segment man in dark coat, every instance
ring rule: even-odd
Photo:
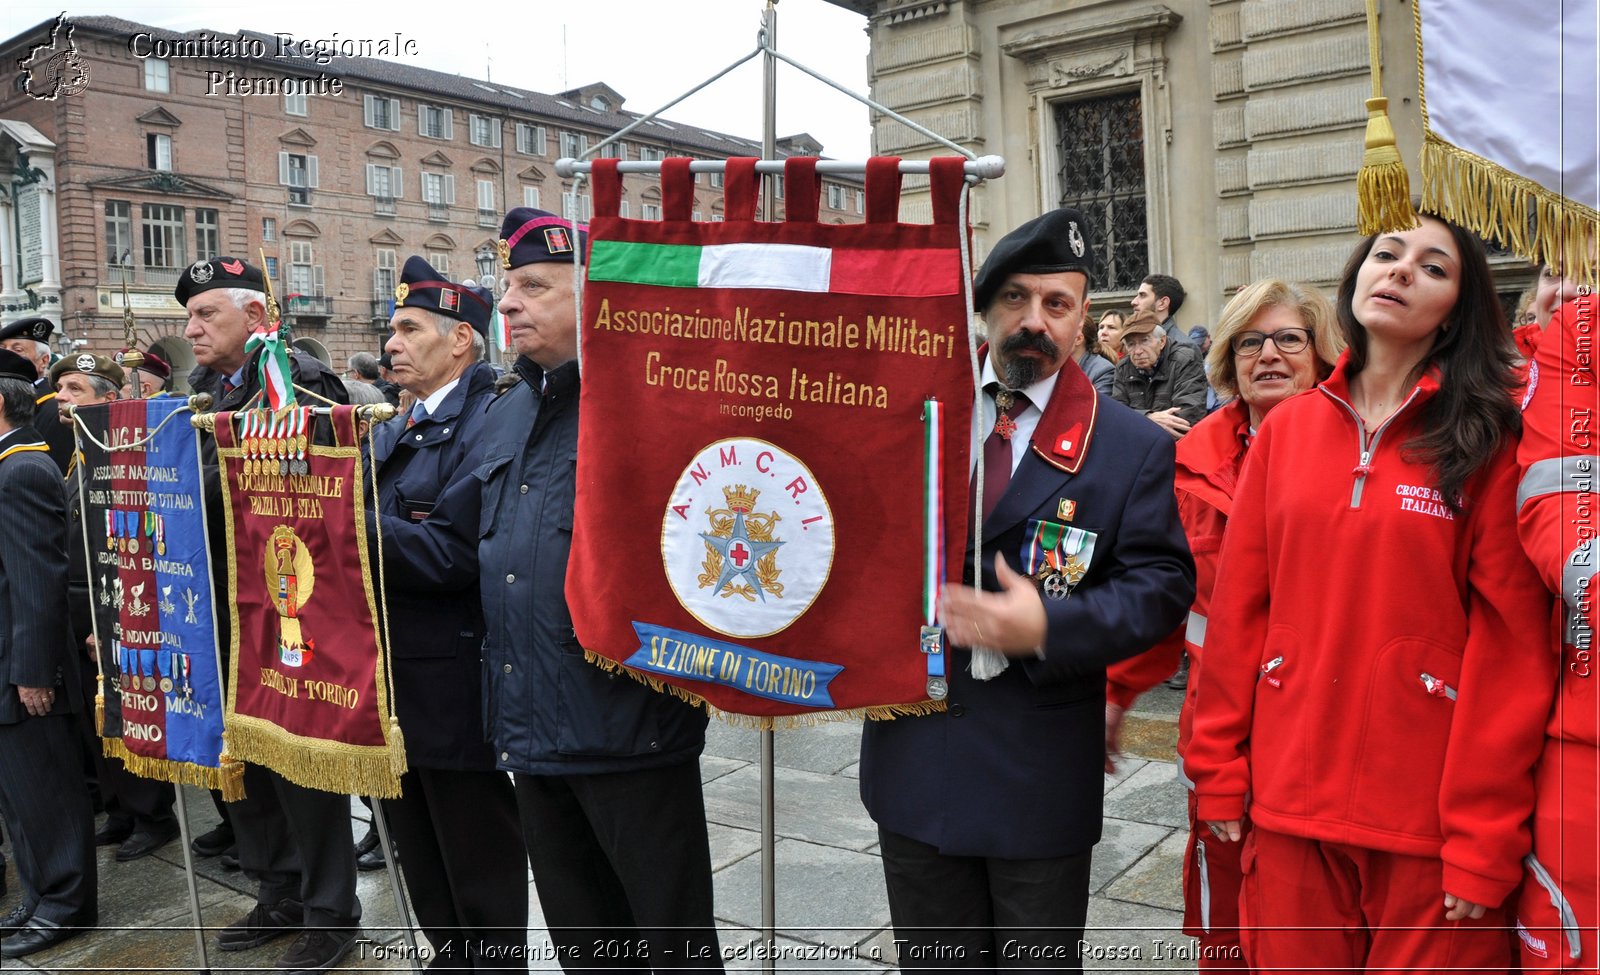
[[[33,383],[36,406],[33,424],[48,446],[50,456],[65,475],[75,446],[71,431],[56,422],[55,393],[47,378],[52,363],[49,341],[55,327],[54,321],[41,317],[32,317],[13,321],[0,329],[0,347],[15,352],[34,364],[39,378]]]
[[[258,884],[257,904],[247,915],[225,928],[217,939],[223,951],[247,950],[291,932],[300,935],[277,964],[283,972],[321,971],[334,966],[357,942],[361,907],[355,891],[355,863],[348,796],[298,786],[260,764],[246,762],[245,797],[229,809],[237,838],[241,868]],[[266,326],[265,280],[260,270],[236,258],[219,257],[194,263],[181,277],[174,294],[189,314],[184,336],[191,343],[198,366],[188,377],[192,391],[213,396],[212,411],[234,411],[248,406],[261,391],[258,364],[266,346],[247,352],[250,335]],[[342,382],[315,358],[289,351],[292,382],[327,400],[342,404],[348,399]],[[226,541],[220,515],[209,520],[213,566],[226,566]],[[222,510],[221,488],[212,459],[206,473],[208,508],[214,515]],[[220,568],[213,573],[219,586],[217,606],[227,606],[227,572]],[[228,648],[227,614],[220,613],[218,640]]]
[[[564,592],[572,534],[579,418],[577,331],[572,290],[572,257],[587,235],[564,219],[543,211],[519,207],[506,214],[499,245],[508,285],[499,306],[519,355],[512,372],[515,383],[489,406],[481,467],[483,498],[479,551],[488,637],[485,645],[486,713],[499,767],[512,772],[537,893],[564,968],[722,968],[713,917],[710,859],[698,763],[708,717],[683,701],[590,663],[577,641]],[[630,403],[601,404],[625,412]]]
[[[180,830],[173,810],[175,790],[171,783],[130,773],[121,758],[107,757],[101,747],[98,728],[94,728],[92,703],[99,692],[96,677],[91,568],[83,539],[82,495],[88,475],[80,458],[75,456],[66,477],[69,569],[69,605],[74,649],[84,651],[81,686],[87,718],[80,725],[107,813],[106,823],[95,833],[96,845],[119,845],[115,858],[121,863],[147,857],[179,835]],[[50,373],[61,425],[73,423],[65,411],[68,406],[83,407],[114,402],[126,379],[122,367],[109,358],[85,352],[64,357],[53,366]]]
[[[0,350],[0,506],[8,527],[0,531],[0,678],[0,814],[14,845],[16,872],[24,895],[20,904],[0,921],[0,959],[24,957],[72,938],[97,923],[97,879],[92,808],[84,779],[74,714],[79,708],[79,654],[73,650],[67,611],[67,554],[65,500],[61,477],[33,423],[35,365],[8,350]]]
[[[487,290],[449,282],[421,257],[410,257],[403,267],[386,348],[393,373],[417,403],[410,414],[382,424],[374,433],[370,462],[377,476],[396,706],[406,745],[408,770],[401,780],[401,798],[382,800],[417,917],[435,952],[434,966],[463,970],[526,970],[527,870],[515,794],[485,738],[481,711],[483,619],[479,590],[477,548],[481,492],[475,475],[485,428],[484,410],[494,394],[495,370],[482,361],[493,299]]]
[[[902,968],[991,968],[1031,964],[1075,972],[1087,910],[1091,853],[1102,829],[1105,665],[1146,650],[1181,620],[1194,593],[1194,569],[1175,510],[1173,441],[1145,419],[1096,393],[1082,371],[1067,364],[1073,339],[1088,312],[1089,227],[1077,210],[1059,209],[1025,224],[1001,240],[976,278],[973,293],[990,331],[976,413],[984,442],[981,579],[946,587],[940,610],[950,644],[946,709],[924,716],[866,723],[860,777],[863,802],[879,827],[889,903]]]
[[[1138,310],[1124,322],[1119,338],[1124,356],[1114,369],[1112,395],[1117,401],[1143,414],[1177,440],[1206,415],[1206,402],[1209,386],[1201,357],[1195,346],[1171,342],[1154,313]]]

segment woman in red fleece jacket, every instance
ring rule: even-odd
[[[1112,771],[1123,714],[1143,692],[1162,682],[1173,672],[1186,648],[1192,663],[1191,681],[1179,718],[1177,747],[1180,776],[1192,726],[1193,704],[1202,662],[1211,598],[1223,536],[1247,449],[1269,410],[1327,377],[1343,345],[1329,301],[1315,289],[1267,278],[1242,289],[1221,311],[1209,357],[1210,382],[1220,395],[1236,397],[1195,425],[1177,444],[1175,485],[1179,515],[1196,564],[1196,596],[1186,623],[1151,650],[1107,668],[1107,772]],[[1201,971],[1244,969],[1238,931],[1239,844],[1216,844],[1195,819],[1195,799],[1189,794],[1190,835],[1184,853],[1184,933],[1199,939],[1198,966]]]
[[[1510,961],[1502,903],[1520,879],[1533,797],[1532,773],[1553,691],[1558,657],[1549,638],[1549,598],[1518,543],[1515,526],[1517,409],[1511,344],[1480,243],[1460,228],[1426,216],[1415,229],[1368,238],[1353,253],[1340,282],[1336,312],[1349,347],[1324,384],[1275,408],[1250,449],[1224,544],[1186,768],[1195,783],[1199,817],[1219,840],[1238,841],[1246,811],[1255,826],[1242,853],[1241,911],[1247,960],[1259,972],[1316,968],[1505,970]]]

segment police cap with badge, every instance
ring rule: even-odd
[[[186,307],[189,300],[199,293],[218,288],[238,288],[265,293],[265,279],[260,269],[237,258],[221,256],[209,260],[195,261],[180,277],[174,292],[177,301]]]
[[[575,249],[582,253],[587,243],[586,227],[582,225],[575,227],[572,222],[547,211],[525,207],[517,207],[509,211],[503,220],[498,248],[502,267],[507,270],[538,262],[563,261],[572,263]]]
[[[124,371],[116,361],[107,357],[84,352],[63,357],[54,364],[49,372],[51,388],[58,389],[60,380],[65,374],[76,373],[100,377],[110,381],[119,391],[125,380]]]
[[[0,341],[15,339],[30,339],[37,342],[47,343],[55,327],[54,322],[49,319],[41,317],[31,317],[14,321],[0,328]]]
[[[973,282],[974,306],[980,312],[985,310],[1006,278],[1013,274],[1045,274],[1078,271],[1092,278],[1094,271],[1094,252],[1087,238],[1087,223],[1082,213],[1075,208],[1065,207],[1050,211],[1021,225],[1003,237],[992,250]]]
[[[493,305],[493,295],[486,289],[472,285],[454,283],[446,280],[421,256],[410,256],[402,267],[401,280],[395,290],[396,310],[402,307],[425,309],[468,324],[481,335],[487,336]]]

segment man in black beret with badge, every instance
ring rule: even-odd
[[[82,772],[81,752],[73,716],[81,706],[77,687],[81,657],[73,648],[67,609],[67,522],[61,476],[47,456],[47,448],[32,426],[37,371],[32,361],[0,348],[0,506],[8,525],[0,534],[0,812],[14,846],[16,872],[24,898],[0,923],[0,959],[23,958],[83,933],[97,922],[97,878],[92,807]]]
[[[0,348],[11,350],[34,364],[38,377],[34,384],[36,405],[34,427],[48,446],[50,456],[65,475],[74,450],[74,439],[70,430],[56,422],[55,393],[48,380],[51,361],[49,340],[55,328],[54,322],[44,317],[31,317],[14,321],[0,328]]]
[[[406,745],[408,770],[401,780],[401,798],[381,800],[418,921],[435,950],[435,967],[526,972],[527,869],[514,792],[483,733],[481,652],[484,634],[477,549],[482,487],[473,474],[481,462],[486,406],[494,398],[495,370],[483,361],[494,296],[483,288],[449,282],[421,257],[412,256],[402,269],[385,349],[394,376],[415,403],[410,412],[376,428],[369,460],[377,478],[396,706]]]
[[[687,968],[722,970],[713,914],[710,859],[698,760],[704,746],[707,715],[690,704],[588,662],[577,640],[564,593],[576,488],[579,412],[578,326],[573,299],[573,257],[586,246],[585,229],[546,211],[518,207],[505,216],[499,248],[507,285],[499,305],[518,355],[504,392],[489,405],[479,476],[484,488],[479,547],[487,638],[484,649],[485,712],[499,768],[512,772],[523,831],[540,904],[564,970],[619,967],[637,970]],[[623,413],[630,403],[608,404]]]
[[[971,578],[973,551],[966,552],[964,585],[947,585],[940,601],[948,652],[946,709],[925,716],[866,722],[860,778],[863,803],[877,824],[901,968],[1043,967],[1076,972],[1089,895],[1090,857],[1102,830],[1105,666],[1149,648],[1182,620],[1194,593],[1194,567],[1175,511],[1173,440],[1138,414],[1097,393],[1070,355],[1088,312],[1093,249],[1082,213],[1065,207],[1030,221],[1000,240],[974,281],[974,300],[988,327],[973,433],[983,442],[981,487],[982,578]]]
[[[248,914],[221,930],[217,946],[224,951],[246,950],[296,932],[297,939],[277,962],[280,973],[319,972],[334,967],[358,940],[361,908],[355,889],[355,863],[348,796],[301,787],[262,765],[246,762],[244,782],[247,797],[230,805],[230,816],[236,834],[241,868],[258,885],[257,904]],[[198,366],[188,377],[193,392],[212,395],[211,412],[245,409],[261,391],[259,360],[266,348],[246,349],[251,335],[277,325],[268,321],[264,277],[259,269],[233,257],[218,257],[189,266],[176,285],[175,296],[189,314],[184,336],[191,343]],[[342,405],[348,399],[342,382],[319,361],[290,349],[291,381],[325,399]],[[216,515],[223,505],[211,440],[207,439],[206,486],[208,510]],[[226,540],[221,516],[208,519],[213,566],[226,566]],[[215,570],[217,607],[227,606],[227,572]],[[227,612],[217,614],[220,646],[228,649]]]

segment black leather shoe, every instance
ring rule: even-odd
[[[20,958],[53,947],[84,933],[84,928],[49,925],[42,922],[34,921],[12,935],[0,940],[0,958]]]
[[[387,864],[381,845],[377,845],[366,852],[359,855],[356,859],[356,866],[359,871],[367,872],[385,869]],[[398,851],[396,855],[398,859]]]
[[[10,936],[24,927],[31,918],[32,912],[24,905],[19,905],[3,917],[0,917],[0,937]]]
[[[118,862],[127,862],[139,859],[149,855],[179,836],[178,826],[174,824],[164,829],[142,830],[134,833],[120,846],[114,858]]]
[[[133,833],[133,823],[107,819],[106,823],[96,831],[94,838],[96,846],[113,845],[119,845],[129,838]]]
[[[298,901],[286,899],[272,905],[256,904],[246,916],[224,928],[218,936],[218,949],[225,951],[241,951],[265,944],[281,936],[301,929],[304,918],[303,905]]]
[[[230,823],[224,821],[211,830],[196,837],[191,841],[191,849],[194,854],[201,857],[217,856],[228,851],[235,843],[235,833]]]
[[[374,826],[370,825],[362,838],[355,844],[354,851],[357,859],[380,847],[380,839]]]
[[[219,865],[226,871],[239,871],[241,866],[238,856],[238,850],[236,845],[230,847],[221,854],[218,859]]]
[[[287,952],[277,963],[280,975],[308,975],[327,971],[335,967],[361,938],[361,929],[314,928],[304,930]]]

